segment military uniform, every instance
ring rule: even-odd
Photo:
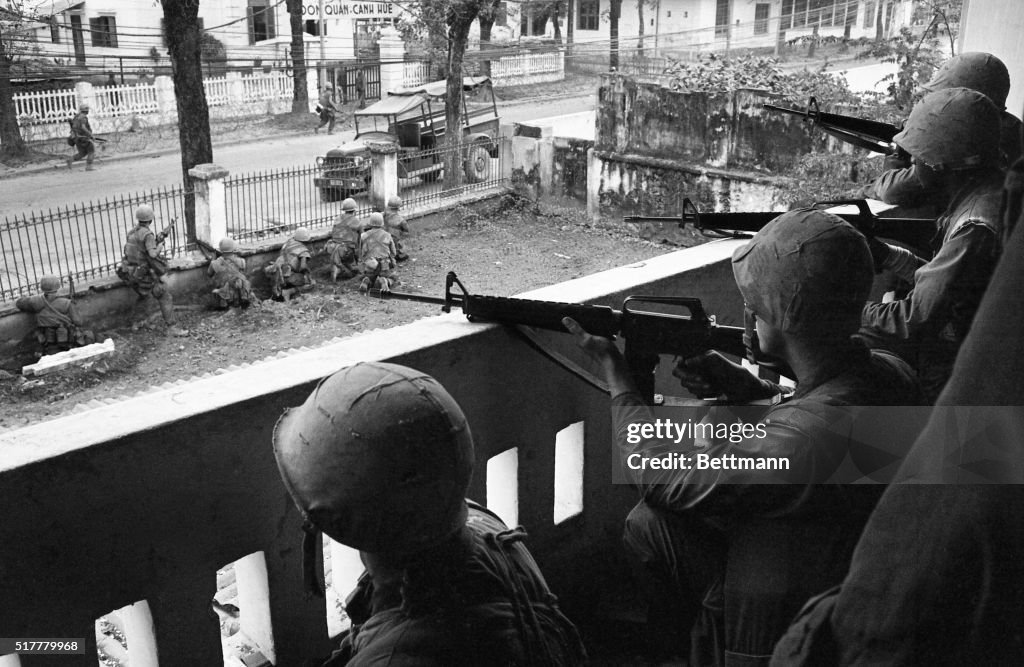
[[[246,307],[258,300],[251,288],[251,284],[245,273],[245,260],[238,256],[233,252],[224,252],[222,243],[222,255],[212,260],[208,268],[208,274],[211,278],[214,286],[213,293],[218,301],[218,307],[223,309],[235,305]]]
[[[745,470],[724,471],[713,480],[692,478],[690,471],[667,471],[661,477],[644,477],[643,498],[626,519],[625,544],[658,598],[652,610],[669,632],[685,633],[696,624],[691,664],[766,665],[775,643],[808,598],[839,583],[845,575],[856,540],[885,487],[879,484],[849,486],[827,482],[846,457],[862,458],[870,449],[857,453],[858,442],[828,426],[845,416],[847,406],[920,404],[921,398],[912,370],[894,355],[863,349],[850,351],[838,374],[814,386],[798,385],[795,395],[765,413],[766,436],[735,443],[717,441],[704,450],[709,456],[776,457],[789,460],[790,470],[773,485]],[[649,439],[628,447],[625,430],[629,423],[653,423],[654,415],[637,392],[613,397],[613,412],[621,455],[664,449],[664,442]]]
[[[135,212],[139,223],[128,235],[124,248],[123,259],[117,271],[119,277],[129,285],[139,296],[139,302],[151,297],[157,301],[164,320],[173,336],[188,333],[178,328],[173,306],[173,297],[161,278],[169,270],[162,252],[163,239],[158,237],[150,228],[153,218],[153,213],[150,207],[143,205]]]
[[[327,134],[332,134],[336,121],[336,117],[337,109],[333,97],[334,91],[331,85],[327,84],[319,99],[318,103],[320,110],[319,114],[320,120],[320,125],[314,130],[316,134],[326,125],[328,128]]]
[[[71,133],[77,153],[66,161],[69,168],[74,161],[86,158],[87,170],[92,169],[95,152],[94,138],[88,116],[88,106],[83,105],[77,114],[71,122]]]
[[[396,261],[401,262],[408,260],[408,255],[404,252],[403,247],[402,240],[410,231],[408,224],[402,214],[396,209],[389,208],[384,214],[384,228],[392,237],[394,241],[396,249]]]
[[[361,234],[359,252],[360,263],[364,277],[362,282],[361,289],[379,288],[387,290],[395,282],[394,271],[396,264],[396,250],[394,241],[389,233],[381,227],[373,226]]]
[[[311,257],[311,253],[309,249],[301,239],[309,240],[308,232],[301,236],[298,230],[295,235],[284,243],[276,260],[265,269],[265,273],[271,278],[273,297],[280,299],[285,297],[285,290],[305,287],[313,284],[308,263]]]
[[[931,180],[948,193],[945,211],[938,217],[933,258],[926,263],[908,252],[882,245],[881,269],[896,267],[896,273],[911,279],[913,288],[905,298],[885,303],[866,303],[862,313],[862,334],[872,345],[890,347],[916,366],[927,398],[934,402],[949,376],[956,354],[971,324],[1002,248],[1002,172],[995,167],[998,161],[998,110],[985,95],[966,88],[948,88],[929,94],[914,108],[903,131],[893,140],[925,165],[918,168]]]
[[[526,534],[521,530],[509,530],[502,521],[486,509],[470,501],[465,531],[442,551],[436,552],[427,567],[403,581],[363,574],[345,609],[354,624],[342,647],[324,667],[368,667],[385,663],[394,667],[419,667],[427,665],[466,667],[489,665],[532,667],[583,665],[585,653],[575,628],[560,611],[536,563],[522,541]],[[519,619],[533,619],[521,627]]]
[[[475,667],[487,665],[515,667],[567,667],[584,664],[586,656],[575,627],[564,617],[525,545],[523,529],[510,530],[487,509],[464,500],[475,461],[470,427],[457,403],[435,379],[407,367],[373,361],[348,367],[323,380],[302,406],[287,410],[273,429],[274,454],[285,487],[305,520],[305,553],[314,554],[319,531],[359,552],[367,570],[346,606],[354,626],[327,665],[415,667]],[[312,559],[305,560],[307,581],[319,583]]]
[[[21,311],[34,314],[36,318],[35,336],[42,355],[69,349],[78,345],[86,344],[92,341],[86,339],[92,335],[81,328],[82,323],[74,304],[69,298],[56,296],[55,291],[42,294],[19,298],[15,305]]]
[[[332,227],[331,235],[325,247],[334,269],[332,273],[340,275],[344,278],[350,278],[358,274],[358,250],[360,236],[366,226],[353,211],[342,213]]]

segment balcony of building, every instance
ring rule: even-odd
[[[600,644],[628,608],[630,580],[620,542],[623,519],[637,498],[631,487],[613,484],[609,397],[538,350],[513,328],[469,323],[459,312],[387,330],[369,332],[315,349],[297,352],[0,435],[0,636],[78,638],[87,644],[84,655],[0,657],[0,666],[96,665],[95,621],[119,609],[131,667],[223,664],[221,630],[210,604],[218,590],[217,571],[234,562],[234,597],[241,629],[258,651],[275,665],[302,665],[328,654],[343,620],[320,599],[303,594],[300,518],[279,479],[271,447],[271,432],[284,407],[300,405],[319,380],[341,367],[363,360],[385,360],[411,366],[435,376],[463,407],[475,435],[477,464],[469,494],[528,531],[528,544],[568,614],[582,627],[598,660],[605,649]],[[534,299],[620,306],[627,295],[696,295],[721,324],[740,324],[743,307],[727,260],[739,241],[719,241],[523,294]],[[330,546],[330,581],[342,599],[360,571],[358,557],[337,545]],[[586,363],[569,336],[543,333],[542,346]],[[667,389],[671,383],[667,371],[659,379]]]

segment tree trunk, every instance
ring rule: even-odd
[[[21,135],[13,99],[13,88],[10,81],[13,55],[6,50],[10,46],[3,41],[5,37],[0,31],[0,143],[2,143],[2,156],[7,157],[22,157],[27,154],[28,148]]]
[[[197,165],[212,162],[213,158],[208,109],[202,77],[199,43],[198,1],[192,0],[162,0],[177,110],[183,181],[187,190],[191,190],[188,171]],[[185,205],[188,242],[195,242],[195,195],[187,195]]]
[[[644,58],[644,43],[645,27],[644,4],[645,0],[637,0],[638,18],[638,29],[637,50],[637,54],[640,58]]]
[[[453,149],[444,153],[444,181],[446,190],[459,187],[463,184],[462,155],[453,148],[462,143],[463,99],[463,83],[462,74],[464,54],[467,46],[470,27],[479,14],[480,7],[478,3],[471,1],[456,5],[456,9],[451,15],[448,26],[448,55],[447,60],[448,72],[446,90],[445,146]]]
[[[302,0],[287,0],[287,10],[289,14],[291,40],[290,47],[292,65],[294,90],[293,94],[292,113],[307,113],[309,108],[307,81],[307,70],[305,58],[303,20],[301,14]]]
[[[493,0],[487,12],[482,12],[479,18],[480,32],[481,66],[481,71],[484,76],[490,77],[491,73],[491,61],[485,57],[484,51],[490,48],[490,44],[493,26],[495,22],[496,16],[501,0]]]
[[[619,66],[619,20],[622,0],[610,0],[610,5],[609,18],[610,24],[609,28],[610,44],[609,65],[612,70],[618,70]]]

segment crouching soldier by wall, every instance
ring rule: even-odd
[[[38,345],[37,352],[41,356],[96,342],[92,332],[82,328],[82,322],[71,298],[56,295],[61,286],[61,278],[54,276],[45,276],[40,281],[39,286],[42,294],[18,299],[15,304],[18,310],[36,315],[36,327],[35,334]]]
[[[331,236],[324,248],[330,257],[332,265],[331,275],[332,281],[337,281],[339,275],[344,279],[353,278],[358,272],[358,251],[359,239],[365,225],[356,214],[357,205],[354,199],[348,198],[342,202],[342,213],[332,227]]]
[[[395,243],[396,251],[396,262],[404,262],[410,258],[404,251],[402,241],[404,237],[408,234],[410,230],[404,217],[400,212],[400,208],[402,204],[402,200],[398,195],[394,195],[388,198],[387,205],[387,209],[384,214],[384,225],[385,229],[392,237]]]
[[[364,276],[360,285],[360,292],[375,288],[385,291],[390,291],[391,286],[398,282],[394,274],[394,270],[396,266],[396,251],[395,244],[391,236],[384,228],[384,219],[381,213],[375,212],[370,215],[369,222],[369,227],[360,237],[359,257],[361,266]]]
[[[238,256],[238,244],[232,238],[223,238],[219,244],[220,256],[212,260],[208,268],[208,274],[212,279],[214,287],[213,291],[216,301],[214,307],[219,310],[225,310],[233,306],[248,308],[251,304],[260,302],[251,289],[251,284],[245,273],[245,260]]]
[[[465,499],[473,469],[474,447],[469,425],[458,404],[436,380],[408,367],[371,361],[348,367],[323,380],[302,406],[285,411],[273,433],[273,449],[284,485],[305,521],[307,554],[314,553],[320,531],[342,544],[359,550],[365,569],[345,609],[353,623],[340,648],[324,667],[384,665],[409,667],[426,665],[566,667],[585,664],[586,655],[576,629],[560,610],[530,552],[523,543],[525,532],[520,528],[510,530],[492,511]],[[321,592],[313,558],[305,562],[307,580]]]
[[[129,234],[124,247],[122,263],[117,270],[118,277],[128,284],[138,295],[138,304],[152,296],[157,301],[169,335],[178,336],[188,336],[188,331],[178,326],[173,306],[173,296],[163,282],[162,276],[168,271],[167,261],[163,254],[163,243],[172,228],[170,227],[157,234],[152,231],[151,226],[154,220],[154,211],[149,205],[140,205],[136,210],[137,225]]]
[[[265,274],[269,276],[272,282],[272,295],[275,300],[288,300],[300,289],[311,289],[315,284],[311,274],[309,263],[311,252],[306,244],[311,241],[311,234],[306,228],[300,227],[295,232],[292,237],[284,243],[276,260],[264,269]]]

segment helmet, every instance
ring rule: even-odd
[[[922,86],[925,91],[932,92],[948,88],[962,87],[977,91],[988,97],[1000,110],[1005,109],[1005,103],[1010,87],[1010,78],[1008,70],[1004,63],[992,54],[981,52],[967,52],[949,59],[937,70],[928,83]]]
[[[39,285],[39,287],[43,293],[50,293],[58,291],[61,286],[61,279],[56,276],[49,275],[41,278]]]
[[[151,206],[144,204],[137,207],[135,214],[136,219],[141,223],[151,223],[154,219],[154,213]]]
[[[736,282],[748,308],[762,319],[785,332],[798,333],[821,333],[835,331],[852,335],[858,328],[861,310],[871,288],[874,274],[872,259],[865,237],[852,226],[837,216],[820,210],[804,208],[782,214],[760,230],[748,244],[735,252],[732,261]]]
[[[387,207],[390,209],[399,209],[402,204],[402,200],[398,195],[393,195],[387,199]]]
[[[301,406],[284,411],[273,432],[274,455],[284,484],[307,522],[342,544],[367,552],[409,555],[441,542],[463,526],[466,519],[465,493],[471,477],[474,457],[471,433],[461,409],[443,387],[431,377],[407,367],[381,362],[364,362],[345,368],[323,380]]]
[[[356,201],[352,198],[346,198],[341,205],[343,211],[353,211],[357,210],[357,205]]]
[[[236,241],[229,237],[222,238],[218,244],[218,248],[221,253],[230,253],[238,251],[239,247]]]
[[[88,103],[84,102],[79,104],[78,110],[81,112],[87,112],[90,110],[90,106]]]
[[[298,227],[293,234],[293,238],[297,241],[304,243],[311,241],[311,235],[308,229],[302,227]]]
[[[914,107],[902,131],[892,139],[895,143],[929,167],[937,171],[973,168],[998,161],[1000,154],[1001,113],[987,96],[966,88],[947,88],[928,94]]]
[[[383,215],[379,212],[374,212],[370,214],[368,223],[371,228],[381,228],[384,226],[384,222]]]

